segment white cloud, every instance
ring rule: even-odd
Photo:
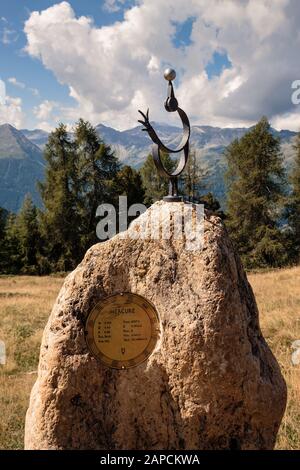
[[[102,8],[112,13],[120,10],[124,4],[125,2],[125,0],[105,0]]]
[[[39,95],[39,90],[36,88],[31,88],[30,86],[29,90],[34,96],[38,97],[40,94]]]
[[[298,132],[300,131],[300,111],[296,112],[286,113],[282,115],[276,116],[275,116],[271,119],[271,123],[274,128],[277,129],[287,129],[292,130]]]
[[[53,112],[55,108],[57,105],[57,103],[53,101],[46,100],[42,102],[37,106],[36,107],[35,106],[33,111],[35,115],[39,120],[44,121],[48,121],[49,119],[53,119]]]
[[[4,104],[0,104],[0,124],[10,123],[12,125],[18,128],[22,127],[24,122],[24,115],[22,109],[22,102],[21,98],[6,96]]]
[[[38,97],[39,95],[39,90],[35,88],[29,87],[27,88],[26,84],[21,81],[17,80],[16,77],[9,77],[7,81],[11,84],[21,89],[28,89],[33,95],[34,96]]]
[[[49,132],[53,131],[54,127],[52,124],[46,121],[42,121],[37,123],[36,128],[39,129],[43,130],[47,132]]]
[[[6,90],[5,82],[4,81],[0,79],[0,106],[5,104]]]
[[[25,84],[23,82],[19,81],[14,77],[10,77],[9,79],[8,77],[8,82],[19,88],[25,89],[23,88],[25,88]]]
[[[125,12],[124,19],[109,26],[97,27],[89,17],[77,17],[69,3],[63,2],[40,12],[32,12],[25,25],[27,40],[26,50],[33,57],[39,58],[47,69],[51,69],[60,83],[68,85],[71,95],[77,102],[77,107],[62,109],[62,115],[75,119],[81,115],[96,124],[100,121],[122,129],[136,124],[138,108],[144,110],[150,105],[150,119],[169,121],[174,118],[162,111],[166,92],[166,84],[161,77],[165,65],[172,65],[178,70],[178,79],[175,84],[180,105],[189,113],[193,122],[224,125],[251,124],[265,114],[270,118],[299,113],[290,100],[291,84],[295,79],[300,79],[300,37],[298,30],[300,15],[300,2],[296,0],[245,0],[238,2],[234,0],[190,0],[140,0],[138,4]],[[210,62],[215,51],[226,52],[233,68],[223,70],[221,74],[209,80],[204,67]],[[190,17],[194,18],[190,44],[176,49],[172,41],[176,30],[176,23],[185,22]],[[107,6],[114,8],[120,2],[108,1]]]
[[[35,116],[38,120],[36,127],[47,131],[52,130],[58,123],[62,121],[71,129],[75,121],[77,120],[83,115],[79,107],[80,106],[71,107],[55,101],[48,100],[44,100],[38,105],[33,108],[33,112]]]
[[[7,28],[9,27],[4,27],[1,32],[1,42],[5,45],[7,45],[17,41],[18,37],[18,36],[17,32],[13,29]]]

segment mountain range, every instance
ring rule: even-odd
[[[9,124],[0,125],[0,206],[10,211],[17,212],[22,205],[25,195],[30,193],[35,204],[41,206],[41,201],[36,186],[37,181],[42,181],[44,177],[45,164],[42,150],[32,142],[21,132]]]
[[[43,157],[43,150],[49,135],[46,131],[38,129],[32,130],[23,129],[19,130],[8,124],[0,125],[0,206],[12,211],[17,212],[21,206],[25,195],[30,193],[36,205],[41,206],[41,201],[36,185],[37,181],[42,181],[44,177],[45,163]],[[204,170],[203,186],[206,192],[211,191],[219,200],[224,208],[225,196],[225,188],[223,178],[226,167],[226,161],[223,154],[225,149],[234,139],[242,137],[249,129],[245,128],[223,128],[208,126],[191,126],[191,147],[196,149],[198,162]],[[120,131],[99,123],[95,128],[101,138],[112,147],[122,164],[128,164],[138,169],[143,163],[146,157],[151,151],[151,142],[147,133],[141,131],[141,126],[126,130]],[[172,148],[177,146],[181,138],[181,128],[160,123],[153,123],[162,141]],[[281,146],[287,169],[291,168],[293,157],[293,141],[296,133],[288,130],[279,131],[272,129],[273,134],[281,138]]]

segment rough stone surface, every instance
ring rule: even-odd
[[[257,306],[246,276],[220,219],[206,212],[204,228],[204,245],[202,250],[188,251],[183,240],[160,240],[124,239],[119,236],[91,247],[80,265],[67,277],[58,297],[44,332],[41,349],[38,377],[32,391],[26,419],[25,449],[272,449],[286,404],[286,387],[278,365],[260,331]],[[107,368],[93,358],[87,349],[83,326],[85,318],[94,304],[103,298],[122,291],[130,291],[141,295],[153,302],[159,312],[163,333],[155,351],[146,362],[132,369],[120,371]],[[137,233],[150,212],[154,214],[167,203],[158,202],[137,220],[128,231]]]

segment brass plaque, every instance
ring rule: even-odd
[[[139,365],[148,358],[154,349],[160,333],[159,319],[156,310],[152,304],[140,295],[129,293],[121,293],[108,297],[97,304],[90,313],[86,322],[86,329],[85,333],[88,346],[93,355],[108,367],[119,369],[125,369]]]

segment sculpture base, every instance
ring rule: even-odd
[[[174,196],[168,195],[163,198],[163,201],[168,202],[181,202],[183,201],[183,197],[181,196]]]

